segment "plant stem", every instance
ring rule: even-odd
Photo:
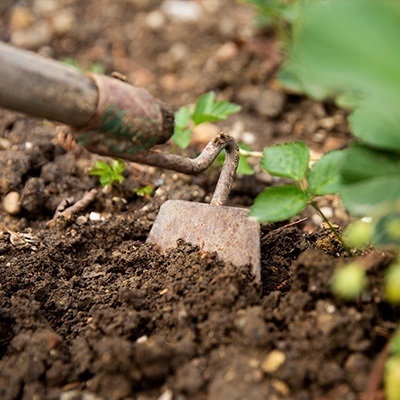
[[[328,225],[329,229],[339,241],[340,242],[342,246],[349,255],[353,254],[352,253],[351,249],[344,240],[343,238],[331,223],[321,210],[315,201],[311,201],[310,204],[317,212],[322,218],[324,222]]]
[[[261,158],[263,155],[263,153],[259,151],[250,151],[242,149],[239,149],[240,153],[241,156],[245,156],[252,157]]]

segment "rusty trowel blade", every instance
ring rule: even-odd
[[[176,247],[178,238],[198,246],[205,252],[217,252],[220,258],[237,266],[250,265],[251,271],[256,279],[260,280],[260,225],[256,222],[247,218],[248,211],[241,208],[198,203],[176,200],[168,200],[162,205],[147,239],[147,243],[155,244],[158,250],[162,253],[167,249]]]

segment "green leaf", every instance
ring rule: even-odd
[[[218,101],[213,104],[212,114],[213,118],[218,118],[218,120],[222,120],[226,119],[229,115],[234,114],[240,111],[242,107],[238,105],[227,101]]]
[[[174,133],[171,138],[175,144],[181,148],[186,148],[189,146],[191,139],[191,135],[192,131],[190,129],[186,128],[181,128],[177,126],[175,126],[174,131]]]
[[[321,195],[334,194],[338,192],[341,184],[340,166],[342,162],[344,155],[343,151],[338,150],[327,153],[318,161],[314,163],[310,171],[309,171],[307,180],[309,185],[310,192],[314,195]]]
[[[174,120],[175,126],[177,126],[183,128],[187,127],[188,124],[190,119],[190,107],[188,106],[184,106],[179,109],[179,110],[175,112],[174,116]]]
[[[59,60],[65,64],[72,66],[78,69],[81,69],[77,61],[77,60],[72,57],[66,56],[62,56]]]
[[[379,245],[394,245],[398,247],[400,246],[400,212],[388,212],[387,214],[380,218],[376,221],[374,230],[373,239],[374,244]],[[388,208],[385,210],[388,211]]]
[[[338,95],[335,100],[336,105],[339,107],[347,109],[352,110],[359,106],[365,96],[363,96],[361,91],[349,91]]]
[[[252,175],[254,174],[254,170],[253,169],[248,162],[247,157],[242,155],[240,155],[239,160],[237,171],[237,174],[242,175]]]
[[[190,119],[190,110],[189,106],[183,106],[177,111],[176,111],[174,116],[175,118],[174,133],[171,138],[174,143],[181,148],[186,148],[189,146],[191,139],[191,131],[188,126]]]
[[[309,148],[303,142],[293,142],[266,148],[264,149],[261,161],[261,167],[272,175],[293,179],[300,182],[305,176],[308,169],[310,154]]]
[[[106,70],[104,66],[101,64],[97,62],[95,62],[90,65],[89,70],[94,73],[101,74],[105,74]]]
[[[341,170],[342,176],[342,184],[339,191],[345,206],[349,211],[356,215],[364,215],[373,212],[373,209],[381,203],[385,203],[394,201],[400,198],[400,161],[397,153],[388,152],[374,149],[361,145],[355,145],[346,151]]]
[[[133,191],[140,197],[145,197],[147,198],[151,196],[154,190],[154,187],[151,185],[147,185],[142,187],[136,188]]]
[[[397,70],[400,63],[400,53],[397,48],[400,41],[400,1],[381,0],[377,1],[312,1],[304,2],[302,16],[298,21],[290,56],[283,70],[296,77],[290,80],[299,83],[304,89],[318,87],[331,96],[343,95],[339,101],[349,101],[348,91],[361,94],[366,100],[350,99],[350,104],[355,102],[358,108],[350,119],[351,128],[355,136],[369,144],[384,149],[400,150],[400,75]]]
[[[357,144],[345,151],[341,171],[344,183],[351,183],[369,179],[375,177],[400,173],[400,160],[397,153],[388,152],[375,149],[362,145]]]
[[[400,198],[400,173],[386,176],[379,176],[348,184],[343,184],[340,189],[339,193],[343,201],[344,206],[355,216],[363,216],[373,213],[375,207],[379,204],[394,201]]]
[[[103,161],[99,160],[95,161],[95,166],[90,170],[89,174],[93,176],[99,176],[100,184],[104,186],[115,183],[120,183],[126,178],[122,175],[125,169],[125,165],[123,161],[116,159],[112,159],[109,164]]]
[[[215,93],[211,91],[199,97],[196,103],[192,118],[195,124],[198,125],[204,122],[214,122],[226,119],[230,115],[239,112],[241,108],[240,106],[226,101],[215,101]]]
[[[349,118],[350,123],[356,137],[362,140],[367,144],[378,148],[396,151],[400,151],[400,94],[397,98],[386,96],[380,96],[376,95],[364,100]],[[399,22],[400,25],[400,17]]]
[[[125,168],[125,165],[123,161],[121,160],[116,159],[112,159],[110,165],[111,171],[113,174],[114,175],[119,178],[121,177],[120,175],[124,172]]]
[[[197,125],[203,122],[205,122],[208,120],[204,118],[212,113],[212,109],[215,97],[215,93],[212,91],[202,95],[197,99],[192,117],[193,121]]]
[[[298,214],[305,209],[309,201],[309,197],[306,192],[293,185],[287,185],[285,186],[268,188],[256,197],[255,202],[250,211],[249,216],[253,217],[262,223],[265,222],[275,222],[284,220]]]

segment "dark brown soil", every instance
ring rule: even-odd
[[[304,215],[309,219],[299,224],[282,223],[262,226],[261,247],[262,283],[256,283],[247,268],[228,264],[192,245],[180,242],[178,248],[161,256],[144,242],[160,207],[167,198],[203,202],[209,200],[217,175],[217,166],[195,178],[132,164],[127,165],[126,181],[109,191],[101,191],[97,179],[87,174],[97,157],[71,144],[69,135],[60,135],[58,125],[0,109],[0,198],[13,191],[20,195],[20,208],[15,216],[0,210],[0,399],[58,399],[62,400],[183,399],[239,400],[248,399],[361,399],[376,359],[396,325],[400,313],[383,302],[381,279],[388,260],[386,254],[368,254],[370,286],[357,303],[345,303],[332,295],[329,282],[336,268],[348,260],[342,248],[309,209]],[[83,69],[100,62],[107,74],[115,70],[127,75],[131,82],[147,87],[153,94],[175,107],[188,103],[207,90],[214,90],[222,97],[241,104],[244,110],[221,125],[257,150],[274,143],[298,139],[306,141],[316,154],[346,145],[349,137],[344,110],[283,93],[274,76],[281,59],[278,40],[271,34],[254,29],[252,10],[231,0],[198,2],[204,15],[192,22],[173,21],[159,10],[161,1],[66,0],[52,3],[40,0],[25,3],[5,0],[0,6],[1,39],[58,58],[72,56]],[[229,204],[248,207],[271,178],[259,173],[252,177],[237,177]],[[76,201],[93,188],[99,189],[94,201],[76,215],[52,219],[62,200]],[[334,197],[320,200],[320,205],[330,209],[336,222],[345,223],[348,218]],[[135,189],[150,184],[156,188],[152,197],[137,197]],[[207,140],[201,131],[191,152],[201,149]]]

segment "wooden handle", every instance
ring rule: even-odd
[[[54,60],[43,57],[31,52],[13,47],[4,43],[0,42],[0,106],[25,113],[34,116],[57,121],[79,127],[84,125],[92,118],[96,111],[98,100],[98,91],[92,79],[77,69]]]
[[[123,158],[129,158],[158,144],[165,143],[174,132],[174,113],[171,109],[142,88],[138,88],[116,79],[102,75],[84,73],[70,66],[0,42],[0,106],[22,112],[34,116],[57,121],[76,127],[75,135],[82,146],[95,153]]]

